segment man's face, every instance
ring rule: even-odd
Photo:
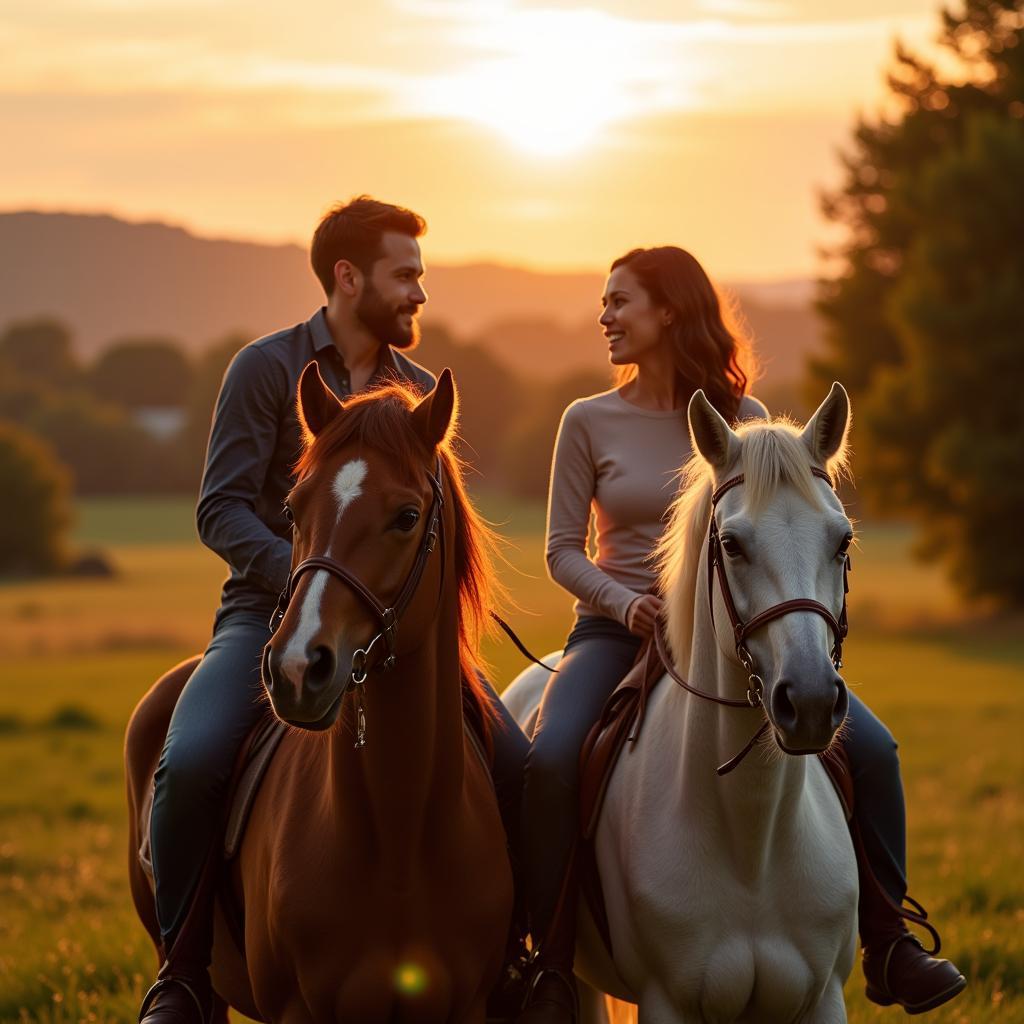
[[[419,245],[415,238],[396,232],[389,232],[382,235],[381,254],[364,280],[363,292],[356,307],[356,314],[363,324],[381,343],[405,350],[413,347],[419,342],[419,326],[416,316],[427,298],[420,282],[424,272]]]

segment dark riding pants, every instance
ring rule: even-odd
[[[522,833],[524,869],[532,930],[536,940],[543,938],[554,916],[577,830],[580,750],[589,731],[598,719],[608,697],[632,666],[641,641],[617,621],[597,616],[581,616],[568,637],[558,674],[552,676],[545,691],[526,766],[523,799]],[[876,716],[851,692],[847,738],[843,741],[851,759],[855,796],[855,815],[863,836],[868,857],[882,886],[898,902],[906,892],[904,800],[895,740]]]
[[[177,702],[156,775],[151,841],[155,876],[157,913],[166,949],[176,935],[187,913],[204,864],[213,844],[221,841],[226,792],[238,752],[248,732],[267,711],[260,678],[261,652],[270,638],[269,614],[234,611],[217,616],[211,642]],[[495,783],[502,819],[511,838],[518,830],[523,770],[528,741],[496,695],[490,690],[504,726],[493,729]]]

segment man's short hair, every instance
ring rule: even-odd
[[[387,232],[398,232],[417,239],[426,229],[426,221],[411,210],[379,201],[362,194],[345,204],[337,204],[324,215],[314,232],[310,254],[312,268],[329,298],[334,289],[334,267],[339,260],[345,259],[357,266],[365,275],[369,275],[373,265],[380,258],[382,235]]]

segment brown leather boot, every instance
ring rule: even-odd
[[[857,858],[860,895],[858,910],[867,998],[882,1006],[898,1004],[909,1014],[920,1014],[935,1008],[952,999],[966,987],[966,979],[952,961],[935,957],[941,947],[940,936],[921,905],[905,895],[904,900],[910,907],[897,903],[886,891],[876,877],[867,856],[859,829],[852,824],[851,833]],[[907,921],[929,932],[934,947],[928,951],[907,928]]]
[[[929,955],[915,936],[905,929],[902,934],[887,943],[865,947],[863,955],[863,969],[867,983],[866,995],[869,1000],[884,1006],[899,1004],[909,1014],[920,1014],[935,1008],[952,999],[966,987],[966,979],[952,962]]]
[[[516,1019],[516,1024],[577,1024],[579,1017],[578,991],[573,973],[554,966],[545,966],[540,963],[530,985],[522,1012]]]
[[[213,995],[207,972],[203,971],[200,977],[190,977],[164,972],[168,968],[166,963],[157,980],[144,997],[139,1015],[140,1024],[210,1024],[213,1011]]]

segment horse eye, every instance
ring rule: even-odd
[[[726,554],[731,557],[740,557],[743,553],[742,548],[738,541],[731,535],[726,535],[721,538],[722,546]]]
[[[421,514],[415,509],[409,508],[401,511],[395,521],[395,526],[404,532],[409,532],[415,527],[419,520]]]
[[[294,525],[294,515],[290,506],[286,502],[283,506],[283,514],[287,522]]]
[[[848,552],[853,540],[852,534],[848,534],[841,543],[837,552],[837,557],[841,560],[845,558]]]

